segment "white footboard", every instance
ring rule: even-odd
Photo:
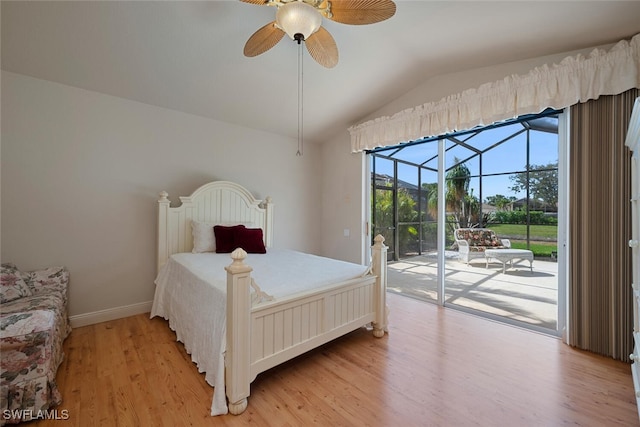
[[[383,236],[377,236],[373,248],[371,275],[329,286],[322,289],[277,301],[267,302],[251,307],[250,289],[251,279],[251,268],[243,263],[247,253],[240,249],[232,254],[233,262],[227,269],[227,347],[225,359],[225,379],[229,410],[233,414],[240,414],[246,409],[251,383],[259,373],[367,324],[372,324],[374,337],[382,337],[386,329],[386,248]]]

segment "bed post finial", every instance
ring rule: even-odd
[[[159,197],[158,201],[161,202],[168,201],[168,193],[166,191],[162,191],[159,193]]]
[[[227,271],[233,274],[252,271],[251,267],[243,263],[247,256],[247,252],[241,248],[237,248],[231,253],[231,257],[233,261],[232,264],[225,268]]]

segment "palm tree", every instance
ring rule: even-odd
[[[474,212],[474,204],[477,212],[477,203],[474,203],[475,197],[469,194],[469,188],[471,176],[469,168],[456,157],[454,157],[454,165],[447,173],[445,178],[446,186],[446,193],[445,197],[447,210],[452,213],[457,227],[467,227],[471,222],[471,218]]]
[[[453,217],[454,223],[454,228],[467,227],[477,221],[477,216],[480,209],[480,204],[478,198],[473,195],[473,189],[469,189],[471,178],[471,174],[469,168],[457,158],[454,158],[455,165],[447,172],[445,178],[446,185],[445,200],[447,212]],[[436,183],[424,183],[423,188],[426,192],[428,213],[433,218],[437,217],[438,196]]]

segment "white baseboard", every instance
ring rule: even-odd
[[[144,302],[125,306],[102,310],[94,312],[71,316],[70,319],[71,327],[75,328],[118,319],[144,313],[150,312],[152,307],[152,301]]]

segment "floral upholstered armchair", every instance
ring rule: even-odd
[[[62,399],[55,380],[57,370],[64,356],[62,345],[71,330],[68,319],[67,304],[67,287],[69,279],[68,271],[63,267],[54,267],[43,270],[22,273],[14,264],[2,264],[1,269],[0,294],[0,340],[1,366],[0,425],[25,421],[37,414],[61,403]]]
[[[459,228],[454,231],[454,238],[457,244],[460,260],[464,262],[468,265],[470,260],[478,258],[485,259],[484,251],[487,249],[506,249],[512,247],[509,239],[499,239],[493,230],[486,228]]]

